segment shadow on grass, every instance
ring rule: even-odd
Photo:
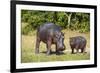
[[[60,53],[53,51],[52,52],[51,50],[50,55],[55,55],[53,54],[60,55],[64,55],[66,53],[62,52],[58,52]],[[46,51],[42,51],[44,52],[39,52],[45,54],[48,52]]]

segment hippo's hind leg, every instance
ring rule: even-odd
[[[84,51],[84,48],[81,48],[81,53],[85,52]]]
[[[81,47],[81,53],[86,53],[86,45],[85,45]]]
[[[50,38],[47,42],[47,55],[50,55],[51,53],[51,42]]]
[[[85,50],[85,48],[81,48],[81,53],[87,53]]]
[[[38,54],[39,52],[39,51],[40,39],[41,38],[37,37],[36,42],[35,54]]]

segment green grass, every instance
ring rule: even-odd
[[[62,55],[55,55],[55,54],[48,56],[45,54],[41,53],[37,55],[36,55],[32,52],[30,53],[24,53],[22,54],[23,58],[22,56],[22,61],[23,63],[34,62],[43,62],[56,61],[65,61],[78,60],[86,60],[91,59],[89,57],[89,53],[85,54],[81,54],[81,53],[74,54],[66,53]]]
[[[30,35],[31,36],[27,35],[22,35],[22,46],[21,53],[22,57],[21,55],[21,61],[22,63],[37,62],[42,62],[57,61],[67,61],[82,60],[89,60],[90,58],[90,34],[88,33],[80,33],[77,31],[63,30],[63,31],[65,34],[65,38],[64,43],[66,47],[66,51],[65,49],[64,54],[60,55],[56,55],[55,53],[48,56],[47,57],[46,53],[42,53],[47,50],[46,47],[46,45],[45,44],[41,42],[40,47],[40,53],[37,55],[36,56],[34,52],[35,50],[36,36],[36,34]],[[86,49],[87,53],[84,53],[82,54],[83,53],[71,54],[71,49],[69,45],[69,38],[74,36],[78,36],[76,35],[83,36],[87,39],[87,44]],[[52,51],[55,51],[55,47],[56,46],[52,45]],[[32,32],[35,33],[36,33],[36,31]]]

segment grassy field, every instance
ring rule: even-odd
[[[64,54],[60,55],[57,55],[54,53],[49,56],[47,56],[45,52],[47,49],[46,50],[46,45],[45,44],[41,42],[40,47],[40,53],[37,55],[36,56],[34,52],[35,50],[36,36],[36,32],[35,30],[32,34],[31,32],[31,35],[25,36],[27,35],[22,35],[22,42],[21,57],[21,61],[22,63],[35,62],[41,62],[56,61],[70,61],[74,60],[72,61],[77,60],[89,60],[90,58],[90,52],[89,54],[90,48],[90,36],[89,32],[87,33],[80,33],[77,31],[65,30],[61,31],[65,33],[65,38],[64,43],[66,47],[66,51],[65,49]],[[69,43],[69,38],[74,36],[82,36],[86,38],[87,40],[87,44],[86,49],[87,53],[84,53],[82,54],[83,53],[71,54],[71,49]],[[52,45],[52,51],[55,51],[55,47],[56,46]]]

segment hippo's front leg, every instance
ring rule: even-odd
[[[61,50],[60,52],[56,43],[56,55],[59,55],[63,53]]]
[[[58,56],[59,52],[57,45],[56,43],[56,53]]]
[[[71,50],[72,48],[72,52],[70,53],[74,54],[74,48],[72,46]]]

